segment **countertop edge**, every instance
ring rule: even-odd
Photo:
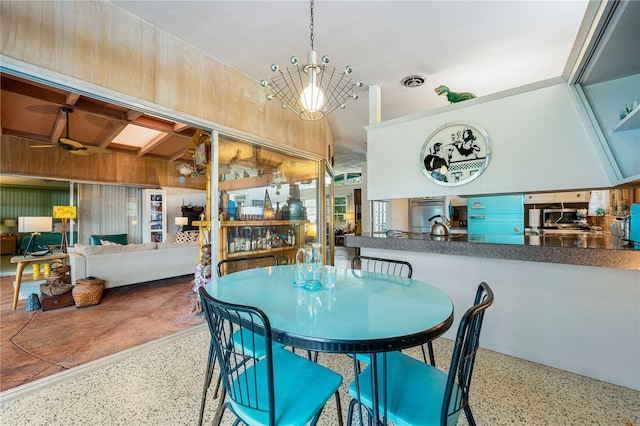
[[[619,269],[640,270],[640,251],[626,250],[614,250],[572,247],[561,247],[537,245],[527,245],[449,241],[417,240],[412,239],[347,235],[345,239],[345,247],[368,248],[417,252],[487,258],[561,264]]]

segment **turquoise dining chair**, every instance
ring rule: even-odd
[[[218,277],[231,273],[263,266],[278,266],[278,257],[271,255],[248,257],[241,257],[223,260],[218,263],[216,268]],[[234,345],[243,348],[248,353],[259,359],[265,356],[266,350],[262,339],[255,340],[250,333],[245,330],[241,330],[232,335]],[[212,381],[216,362],[215,352],[213,346],[213,340],[210,343],[206,373],[205,374],[205,381],[201,405],[199,421],[200,426],[202,423],[204,412],[206,396]],[[221,381],[219,376],[215,387],[214,398],[218,397]],[[285,347],[278,343],[273,344],[274,349],[281,349]]]
[[[286,350],[272,350],[271,326],[267,315],[258,308],[227,303],[216,299],[209,295],[203,287],[199,290],[216,357],[219,362],[222,380],[224,405],[219,405],[214,424],[220,419],[225,408],[229,408],[236,416],[237,420],[249,425],[295,425],[316,424],[328,400],[335,394],[337,409],[337,423],[342,425],[340,398],[338,390],[342,382],[342,376],[326,368]],[[254,352],[245,350],[244,346],[237,346],[233,341],[236,334],[248,336],[256,342],[261,341],[265,351],[264,357],[258,358]]]
[[[351,268],[369,272],[412,278],[413,267],[409,262],[399,260],[357,255],[351,259]],[[427,352],[429,356],[429,361],[432,366],[436,367],[434,352],[432,342],[428,342],[421,347],[424,362],[427,362]],[[359,361],[368,363],[369,359],[367,354],[359,354],[357,357]]]
[[[476,355],[479,348],[479,338],[485,311],[494,302],[494,296],[490,286],[483,282],[478,286],[473,306],[466,311],[462,318],[458,329],[448,374],[443,371],[400,352],[392,352],[376,355],[380,371],[384,371],[386,354],[386,374],[378,374],[379,403],[379,414],[387,416],[388,420],[397,425],[427,425],[452,426],[457,424],[460,411],[464,412],[469,425],[476,425],[469,403],[469,392]],[[348,424],[351,424],[354,415],[361,417],[362,412],[356,413],[355,408],[360,400],[371,417],[372,400],[371,373],[369,365],[349,386],[349,392],[352,397],[348,412]]]
[[[232,273],[259,267],[274,266],[278,266],[278,257],[273,255],[265,255],[261,256],[238,257],[219,261],[217,265],[217,271],[218,277]],[[261,346],[262,341],[256,341],[243,333],[238,333],[233,336],[234,344],[244,347],[245,350],[255,352],[256,357],[261,358],[265,353],[265,348]],[[283,348],[283,345],[274,342],[274,347]],[[215,396],[217,396],[217,387]]]

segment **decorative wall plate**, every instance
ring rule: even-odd
[[[475,179],[486,169],[490,158],[491,148],[488,134],[480,126],[464,123],[448,123],[435,130],[427,139],[422,148],[420,158],[422,171],[431,181],[444,186],[459,186],[470,182]]]

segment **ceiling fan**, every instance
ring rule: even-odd
[[[69,114],[74,112],[71,107],[64,106],[60,109],[66,114],[66,136],[58,139],[57,145],[63,149],[75,155],[86,156],[93,154],[112,154],[112,151],[104,148],[92,146],[86,146],[79,142],[70,138],[69,133]],[[36,145],[31,148],[51,148],[56,146],[54,145]]]

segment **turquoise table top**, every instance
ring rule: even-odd
[[[293,285],[295,266],[284,266],[260,268],[235,273],[214,279],[205,289],[215,298],[230,303],[253,306],[262,309],[270,319],[275,341],[303,349],[327,352],[366,353],[396,350],[416,346],[433,339],[446,332],[453,322],[453,303],[444,292],[435,287],[417,280],[344,268],[337,268],[336,288],[312,291]]]

